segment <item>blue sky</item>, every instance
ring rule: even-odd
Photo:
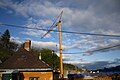
[[[62,30],[68,31],[83,32],[92,33],[96,33],[112,35],[120,35],[120,4],[119,6],[120,2],[119,0],[69,0],[0,0],[0,23],[14,24],[15,25],[25,26],[29,28],[42,28],[47,29],[51,26],[55,19],[60,13],[63,9],[63,14],[61,26]],[[80,53],[82,52],[95,50],[107,47],[116,45],[120,43],[120,38],[114,37],[93,36],[89,35],[84,35],[70,34],[62,33],[63,39],[63,62],[66,63],[70,63],[81,67],[85,67],[91,69],[110,67],[120,65],[120,47],[116,47],[108,50],[95,52],[93,53]],[[40,39],[42,35],[46,33],[46,31],[35,30],[16,28],[1,25],[0,28],[0,32],[3,33],[8,28],[11,34],[11,41],[14,41],[18,43],[22,43],[27,39],[33,40],[32,41],[32,46],[33,46],[40,49],[43,48],[49,48],[53,50],[54,50],[58,50],[59,46],[58,34],[54,32],[52,32],[45,37],[46,38]],[[56,49],[56,45],[57,45],[57,49]],[[54,29],[57,30],[57,28]]]

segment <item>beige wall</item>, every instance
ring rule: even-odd
[[[22,76],[24,79],[22,80],[29,80],[30,77],[39,77],[39,80],[53,80],[53,72],[21,72]]]

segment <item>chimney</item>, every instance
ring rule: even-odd
[[[30,40],[26,40],[24,44],[24,49],[27,49],[25,50],[30,51],[31,43],[31,41]]]
[[[41,53],[39,53],[39,58],[41,61]]]

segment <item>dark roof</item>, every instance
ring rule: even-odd
[[[36,55],[32,53],[27,51],[28,50],[22,49],[19,50],[12,56],[0,65],[0,69],[46,69],[50,68],[50,66],[41,60],[40,61]]]

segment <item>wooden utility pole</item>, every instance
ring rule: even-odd
[[[63,77],[63,67],[62,54],[62,34],[60,24],[61,26],[61,20],[63,12],[64,11],[62,11],[59,16],[58,16],[56,20],[51,27],[47,32],[47,33],[44,34],[42,38],[41,36],[41,39],[45,37],[48,33],[52,31],[54,27],[55,28],[57,25],[58,27],[58,32],[59,34],[58,33],[59,39],[59,48],[60,52],[59,50],[60,54],[60,70],[59,68],[60,72],[60,79],[64,78]],[[56,24],[57,19],[58,21]]]
[[[61,26],[60,28],[61,21],[58,22],[58,26],[59,38],[59,44],[60,56],[60,78],[63,78],[63,67],[62,54],[62,39]]]

